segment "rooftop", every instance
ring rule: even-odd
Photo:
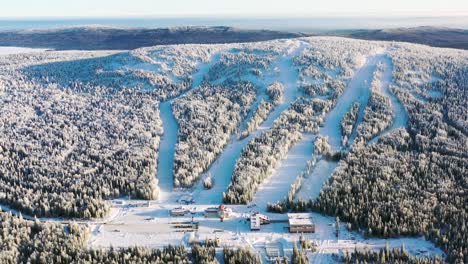
[[[289,224],[292,225],[313,225],[313,219],[311,215],[307,213],[289,213],[288,216]]]

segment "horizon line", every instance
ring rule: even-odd
[[[46,15],[30,16],[0,16],[0,20],[14,20],[53,19],[108,19],[110,18],[117,19],[179,19],[183,18],[190,19],[211,19],[209,18],[218,19],[293,19],[316,18],[353,18],[357,17],[366,18],[411,18],[415,19],[422,18],[467,18],[468,21],[468,13],[453,13],[441,14],[413,13],[414,14],[406,13],[391,14],[369,13],[362,14],[356,13],[344,13],[296,14],[291,14],[287,13],[281,14],[237,14],[233,13],[231,14],[141,14],[125,14],[120,15],[116,14],[110,15],[87,15],[65,16]]]

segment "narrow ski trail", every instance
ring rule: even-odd
[[[302,139],[292,146],[285,159],[280,164],[277,170],[264,181],[260,186],[254,197],[252,204],[255,204],[259,208],[263,210],[267,207],[268,203],[272,203],[284,200],[288,194],[291,184],[293,184],[299,174],[306,169],[307,162],[313,157],[314,148],[313,143],[315,135],[309,133],[303,135]]]
[[[338,99],[334,108],[327,113],[324,124],[320,129],[319,134],[323,136],[327,136],[330,145],[333,151],[341,151],[341,122],[344,116],[351,108],[355,101],[359,101],[361,105],[359,111],[359,115],[356,123],[353,129],[355,135],[358,126],[362,121],[364,110],[367,105],[368,100],[370,96],[370,86],[378,63],[384,55],[378,54],[369,57],[364,65],[356,72],[343,93]],[[318,195],[324,183],[330,178],[338,163],[334,161],[330,161],[322,159],[318,161],[311,174],[306,177],[300,190],[296,195],[296,198],[308,200],[309,199],[315,199]],[[351,146],[355,138],[352,133],[349,142]]]
[[[231,141],[196,185],[195,189],[192,193],[192,197],[196,198],[196,204],[217,204],[222,202],[222,193],[228,189],[235,166],[235,164],[243,149],[253,138],[257,137],[263,132],[273,126],[275,120],[277,120],[283,111],[287,109],[291,104],[299,95],[299,91],[297,85],[299,78],[298,72],[293,70],[293,63],[292,59],[299,54],[301,54],[308,44],[300,41],[298,46],[285,52],[272,67],[273,71],[268,74],[265,79],[254,84],[259,85],[267,85],[275,81],[281,82],[284,86],[284,99],[282,103],[274,108],[265,121],[252,133],[247,137],[242,139],[238,139],[236,134],[232,137]],[[213,177],[214,185],[212,189],[204,190],[202,181],[208,173]]]
[[[204,77],[212,66],[219,61],[220,57],[219,52],[213,55],[209,63],[201,64],[196,73],[192,74],[192,84],[190,88],[176,97],[164,102],[160,103],[160,114],[163,125],[163,135],[160,141],[157,171],[157,179],[160,190],[159,199],[161,201],[168,200],[173,190],[174,175],[173,174],[175,149],[177,144],[178,132],[178,124],[173,114],[172,107],[172,102],[178,98],[202,85]]]
[[[378,135],[369,141],[369,144],[373,144],[377,143],[379,139],[392,132],[395,130],[406,127],[408,120],[408,114],[405,108],[401,102],[396,96],[390,89],[390,85],[392,81],[393,65],[392,60],[386,56],[381,59],[384,64],[384,69],[381,80],[382,84],[381,88],[383,93],[389,98],[392,108],[392,113],[393,119],[390,127],[386,129]]]

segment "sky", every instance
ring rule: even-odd
[[[363,16],[459,16],[468,15],[468,0],[463,0],[1,0],[0,18],[52,17],[95,17],[110,16],[114,17],[125,16],[141,16],[164,17],[193,16],[259,16],[263,17],[284,16],[311,16],[352,16],[356,15]]]

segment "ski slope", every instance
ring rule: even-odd
[[[408,120],[408,114],[405,108],[400,101],[392,91],[390,91],[390,86],[392,79],[393,65],[390,58],[386,56],[380,59],[384,64],[384,69],[381,80],[381,89],[384,95],[386,95],[390,100],[392,108],[392,114],[393,118],[391,126],[375,137],[369,141],[369,144],[375,144],[380,138],[397,129],[406,127]]]
[[[213,65],[218,62],[220,58],[219,54],[215,54],[209,63],[199,63],[197,71],[192,76],[192,84],[190,89],[178,96],[160,104],[160,114],[163,125],[163,135],[160,143],[158,160],[157,175],[160,191],[159,197],[162,201],[169,199],[169,195],[173,190],[173,185],[174,179],[173,175],[174,161],[174,157],[178,134],[178,125],[172,110],[172,102],[179,97],[182,96],[189,91],[201,86],[205,76]]]
[[[257,129],[246,138],[240,139],[235,135],[232,138],[230,143],[219,156],[202,177],[202,179],[209,174],[213,177],[214,185],[212,189],[208,190],[203,189],[203,180],[199,181],[192,195],[195,199],[197,204],[204,204],[208,203],[217,204],[221,203],[222,199],[222,193],[227,190],[231,180],[236,161],[239,157],[244,147],[254,138],[258,136],[264,131],[272,127],[276,119],[278,119],[282,112],[288,108],[294,100],[298,97],[299,93],[297,85],[298,81],[298,73],[293,67],[291,58],[302,52],[307,44],[300,41],[300,44],[286,51],[276,62],[272,67],[272,71],[267,73],[262,79],[256,79],[248,78],[256,85],[264,88],[275,81],[281,82],[284,86],[284,98],[282,103],[275,107],[273,111],[269,114],[267,118]]]
[[[248,142],[273,126],[274,122],[281,114],[299,95],[297,87],[297,76],[291,75],[291,60],[287,55],[278,60],[273,69],[277,69],[260,79],[253,80],[252,76],[246,77],[257,85],[264,87],[273,81],[281,81],[285,86],[285,100],[271,112],[258,129],[242,140],[233,134],[230,142],[201,179],[210,173],[214,180],[214,187],[208,191],[203,189],[202,180],[191,190],[181,190],[168,193],[168,199],[146,205],[145,202],[129,201],[127,205],[120,207],[118,215],[104,225],[96,225],[90,247],[127,247],[135,245],[142,245],[153,248],[159,248],[168,244],[183,244],[190,247],[189,241],[193,239],[203,240],[216,237],[221,239],[223,246],[233,247],[240,246],[250,246],[265,259],[264,247],[268,243],[280,243],[285,255],[291,257],[293,247],[298,238],[297,234],[286,233],[287,223],[275,223],[262,227],[261,231],[251,232],[245,218],[256,210],[273,218],[285,218],[285,215],[267,213],[266,208],[267,203],[283,199],[288,192],[291,185],[313,155],[313,142],[316,135],[306,133],[301,140],[292,147],[287,156],[280,164],[276,171],[261,185],[251,205],[230,205],[236,215],[222,222],[217,219],[203,217],[203,210],[209,207],[216,206],[222,201],[222,194],[227,188],[230,182],[235,163],[241,152]],[[363,238],[358,232],[349,232],[346,228],[346,222],[341,225],[339,240],[335,236],[334,218],[312,213],[318,231],[313,234],[305,234],[306,238],[319,241],[318,253],[308,253],[311,263],[333,263],[332,254],[340,254],[344,251],[352,251],[356,248],[365,248],[377,250],[387,245],[391,248],[405,246],[408,251],[414,255],[443,255],[442,251],[423,238],[401,238],[389,239]],[[341,149],[341,138],[340,123],[343,116],[357,100],[365,108],[370,92],[370,84],[378,62],[384,58],[383,54],[369,56],[365,63],[355,74],[348,84],[343,94],[337,101],[336,105],[326,116],[323,127],[319,131],[320,135],[328,136],[330,144],[335,151]],[[304,182],[295,198],[312,199],[317,197],[324,183],[328,179],[339,164],[337,162],[320,159]],[[190,216],[180,217],[170,217],[169,210],[180,205],[177,198],[188,195],[194,199],[194,204],[187,205],[193,212]],[[174,232],[173,223],[192,221],[198,223],[199,228],[197,232]],[[170,104],[165,104],[166,109],[160,108],[164,123],[170,115]],[[390,80],[386,70],[382,81],[384,90]],[[294,53],[300,53],[299,46]],[[160,184],[163,190],[165,184]]]
[[[162,120],[163,124],[163,135],[160,142],[159,151],[157,178],[159,183],[160,193],[159,199],[164,200],[167,194],[171,192],[173,188],[173,172],[175,148],[177,141],[178,126],[175,118],[172,111],[172,101],[168,101],[161,103],[160,108],[160,116]]]
[[[266,208],[268,203],[273,203],[284,200],[287,196],[289,189],[301,172],[305,170],[307,162],[312,159],[314,147],[313,143],[316,135],[309,134],[305,134],[300,141],[295,144],[290,150],[284,160],[280,162],[279,168],[261,184],[253,199],[252,204],[255,204],[259,208],[263,210]]]
[[[320,129],[319,134],[328,137],[328,141],[333,151],[339,151],[341,148],[341,122],[344,116],[351,108],[355,101],[359,101],[361,105],[360,107],[361,117],[357,122],[353,129],[354,132],[361,121],[362,123],[362,116],[370,95],[370,85],[379,60],[384,56],[381,54],[370,56],[365,63],[355,74],[348,84],[344,92],[338,99],[334,108],[326,114],[324,125]],[[295,198],[307,200],[317,198],[324,183],[330,178],[338,163],[338,162],[321,159],[317,163],[313,169],[311,174],[305,178],[301,188]],[[349,142],[351,146],[355,137],[354,135]]]

